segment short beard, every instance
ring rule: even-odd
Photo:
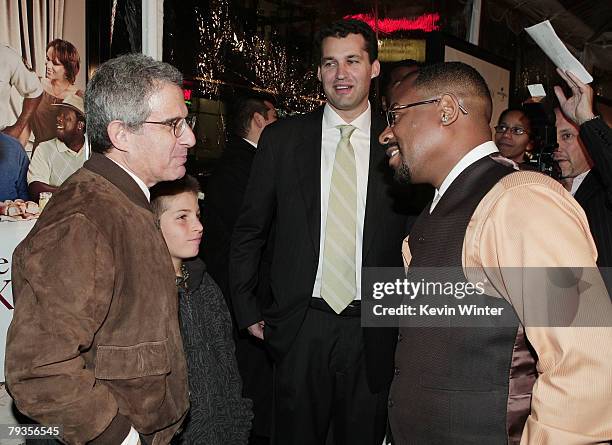
[[[395,170],[394,175],[394,180],[400,184],[410,184],[411,182],[411,175],[409,167],[405,164],[403,160],[402,161],[399,167]]]

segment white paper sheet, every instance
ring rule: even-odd
[[[533,84],[527,86],[531,96],[535,98],[541,97],[545,97],[546,93],[544,88],[542,84]]]
[[[584,67],[570,52],[564,44],[558,37],[549,21],[547,20],[525,29],[527,32],[557,67],[565,71],[570,71],[578,77],[583,83],[587,84],[593,81],[592,77]]]

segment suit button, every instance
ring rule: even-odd
[[[416,239],[420,242],[424,242],[425,240],[426,239],[422,236],[420,236]]]
[[[400,373],[400,369],[397,367],[395,367],[394,372],[394,373],[397,377]]]
[[[388,402],[388,406],[389,408],[393,407],[394,403],[392,399],[389,399]]]

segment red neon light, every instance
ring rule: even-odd
[[[378,31],[385,34],[389,34],[398,31],[411,31],[418,30],[426,32],[436,31],[440,29],[437,23],[440,19],[439,13],[423,14],[415,19],[405,19],[407,18],[393,19],[385,18],[376,20],[374,16],[369,14],[361,14],[345,16],[344,18],[347,19],[351,18],[365,22],[375,30],[378,29]]]
[[[184,96],[184,100],[187,101],[191,100],[192,90],[190,89],[185,89],[183,90]]]

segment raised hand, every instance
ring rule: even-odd
[[[567,118],[573,121],[578,125],[582,125],[585,122],[595,117],[593,110],[593,91],[590,86],[581,82],[573,73],[557,68],[557,72],[565,81],[572,90],[572,96],[566,97],[561,87],[555,85],[554,90],[560,104],[562,111]]]

